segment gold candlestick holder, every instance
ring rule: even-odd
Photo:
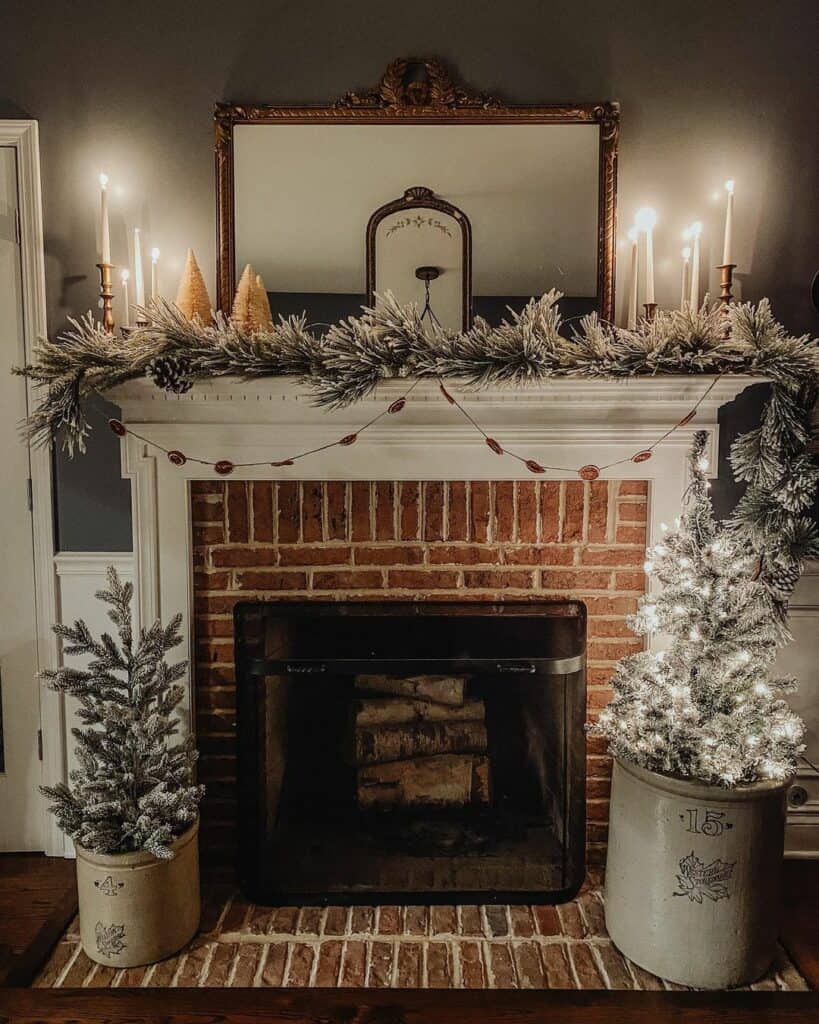
[[[717,266],[717,268],[720,272],[720,300],[727,305],[733,301],[732,289],[733,285],[733,274],[736,264],[729,263]]]
[[[656,302],[644,303],[645,316],[645,320],[649,322],[653,322],[656,316],[658,306]]]
[[[109,334],[113,334],[115,329],[115,322],[113,314],[113,302],[114,294],[112,288],[112,272],[115,266],[109,263],[97,263],[100,279],[100,295],[102,299],[103,316],[102,321],[105,331]]]

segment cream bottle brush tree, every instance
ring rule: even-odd
[[[184,317],[192,322],[195,318],[203,325],[209,325],[213,319],[213,309],[204,278],[193,251],[190,247],[187,251],[186,262],[179,285],[175,304]]]
[[[261,278],[250,264],[247,263],[238,283],[232,307],[231,318],[234,324],[252,333],[269,329],[273,324],[268,296]]]

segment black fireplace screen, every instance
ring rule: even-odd
[[[244,603],[236,608],[240,878],[247,895],[261,903],[557,901],[572,898],[585,872],[585,607],[577,602],[494,603]]]

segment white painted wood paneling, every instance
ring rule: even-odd
[[[4,570],[0,576],[0,803],[0,852],[42,851],[44,819],[35,798],[41,773],[38,752],[39,707],[32,521],[28,506],[29,454],[26,446],[19,443],[16,427],[27,411],[25,383],[3,371],[0,375],[0,434],[4,485],[0,491],[1,552]],[[23,334],[24,318],[20,240],[18,230],[19,196],[16,148],[0,145],[0,361],[4,367],[25,361]]]
[[[33,119],[0,120],[0,145],[14,151],[17,177],[17,219],[22,316],[22,323],[18,338],[23,359],[15,357],[14,362],[31,360],[36,340],[47,333],[38,125]],[[36,667],[40,669],[56,664],[58,646],[50,628],[56,613],[56,582],[53,563],[53,525],[51,452],[41,446],[27,451],[31,488],[31,539],[33,543],[33,568],[35,592],[35,615],[31,635],[36,655]],[[39,704],[43,743],[43,760],[38,773],[38,781],[52,784],[63,779],[65,772],[65,754],[63,745],[62,698],[39,685]],[[49,855],[60,855],[64,850],[63,837],[33,790],[30,803],[41,820],[39,845]],[[29,381],[24,389],[29,410],[38,399]]]
[[[788,699],[792,706],[804,719],[806,726],[806,758],[819,768],[819,562],[811,562],[799,583],[792,598],[790,612],[790,627],[794,641],[780,653],[776,667],[781,672],[794,675],[799,680],[799,690]],[[786,841],[786,851],[789,856],[819,858],[819,773],[804,760],[799,767],[795,787],[791,790]]]
[[[69,625],[78,619],[83,619],[94,635],[113,631],[113,625],[107,615],[108,606],[95,598],[96,592],[107,585],[106,575],[108,566],[113,565],[123,580],[133,581],[133,557],[131,553],[71,553],[57,554],[54,559],[59,588],[60,621]],[[75,744],[70,729],[80,724],[74,712],[75,701],[71,698],[65,698],[64,731],[63,741],[67,754],[68,771],[76,765],[73,749]],[[85,664],[88,659],[76,656],[65,661],[79,665]],[[67,837],[65,841],[65,855],[73,856],[73,845]]]

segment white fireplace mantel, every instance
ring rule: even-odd
[[[159,390],[148,380],[133,381],[110,392],[110,399],[120,407],[122,421],[131,429],[168,449],[179,449],[190,457],[264,463],[253,467],[237,467],[230,479],[389,480],[535,479],[519,461],[495,455],[457,409],[445,401],[434,381],[419,381],[401,412],[384,416],[350,446],[329,448],[289,467],[272,468],[269,463],[352,433],[408,390],[413,381],[388,380],[361,402],[336,412],[318,409],[304,386],[285,378],[250,381],[222,378],[196,384],[186,395],[175,395]],[[577,479],[576,469],[588,463],[603,464],[628,458],[657,439],[690,410],[712,384],[693,421],[675,431],[644,463],[627,462],[601,474],[601,479],[649,479],[649,543],[657,534],[660,522],[674,520],[686,481],[686,454],[695,430],[708,430],[710,465],[717,466],[719,408],[759,379],[748,377],[661,376],[618,380],[559,379],[522,388],[497,386],[474,392],[447,381],[447,386],[487,433],[522,455],[566,471],[547,470],[546,478]],[[189,480],[220,479],[212,468],[189,461],[182,467],[173,466],[162,452],[129,433],[122,444],[123,474],[131,480],[136,591],[141,624],[183,611],[183,635],[188,636],[193,594]]]

